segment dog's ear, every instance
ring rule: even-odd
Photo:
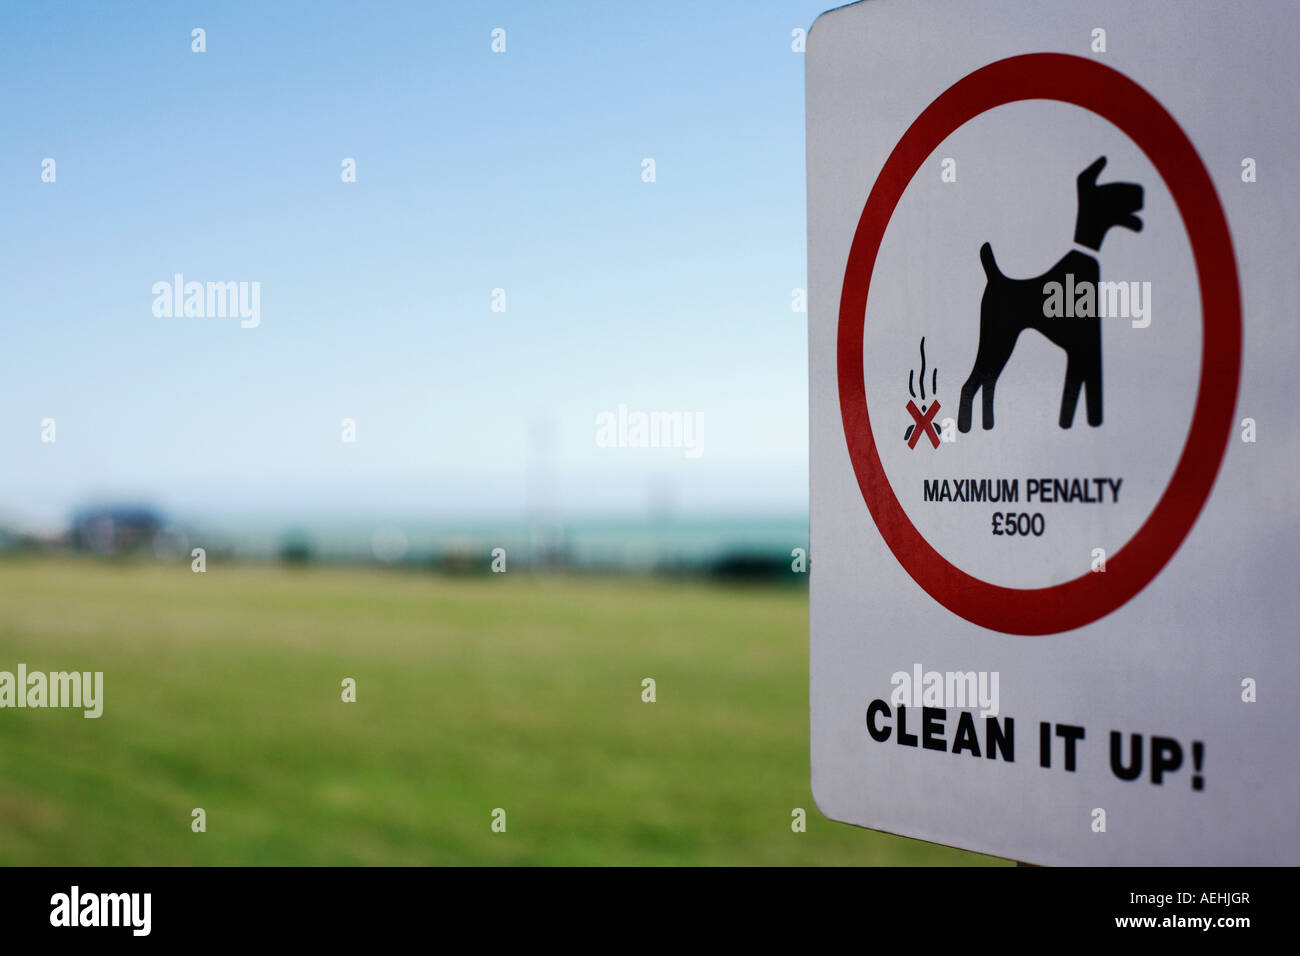
[[[1101,156],[1081,173],[1077,178],[1079,186],[1095,186],[1100,172],[1106,164],[1107,160],[1105,156]]]

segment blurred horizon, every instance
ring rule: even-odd
[[[513,567],[621,570],[631,572],[706,570],[729,572],[735,576],[772,578],[791,565],[793,548],[808,551],[808,515],[592,515],[568,518],[494,514],[446,516],[399,514],[346,515],[298,510],[267,512],[188,514],[167,512],[141,500],[90,501],[61,521],[36,525],[0,511],[0,553],[77,551],[109,557],[142,556],[166,562],[190,563],[191,548],[202,547],[210,560],[371,563],[396,566],[427,566],[459,570],[487,570],[494,548],[503,548]],[[141,537],[126,544],[118,539],[129,524]]]

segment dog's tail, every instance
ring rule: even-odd
[[[991,280],[995,278],[1002,278],[1003,276],[995,260],[990,243],[986,242],[980,247],[980,259],[987,278]]]

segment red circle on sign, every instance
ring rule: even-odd
[[[1190,531],[1213,486],[1231,430],[1239,380],[1242,336],[1239,284],[1227,221],[1209,175],[1186,134],[1153,96],[1121,73],[1079,56],[1042,53],[1011,57],[976,70],[947,89],[912,123],[887,159],[866,202],[850,250],[842,289],[837,342],[837,362],[841,410],[849,454],[866,504],[885,542],[910,576],[939,603],[972,623],[1006,633],[1032,635],[1057,633],[1084,626],[1119,608],[1145,587],[1166,564]],[[1036,589],[1007,588],[981,580],[952,565],[917,531],[896,497],[881,464],[867,410],[863,358],[865,311],[876,257],[893,212],[920,165],[956,128],[991,108],[1028,99],[1054,100],[1089,109],[1119,128],[1143,150],[1169,188],[1189,236],[1198,278],[1203,320],[1203,347],[1198,392],[1190,431],[1173,476],[1150,516],[1124,547],[1108,560],[1106,573],[1089,573],[1057,585]]]

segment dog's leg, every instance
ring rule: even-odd
[[[994,343],[985,357],[985,361],[980,364],[979,387],[982,391],[982,429],[991,430],[995,425],[994,410],[994,399],[997,382],[1011,355],[1017,338],[1013,335]]]
[[[1010,357],[1015,342],[997,342],[992,347],[988,344],[993,335],[982,334],[979,350],[972,370],[961,390],[958,421],[958,430],[964,433],[970,430],[972,423],[972,403],[976,391],[982,391],[982,426],[985,431],[994,428],[993,398],[997,380]]]
[[[994,426],[994,397],[997,378],[997,374],[987,375],[981,385],[982,395],[982,429],[991,430]],[[1000,365],[997,372],[1001,371]],[[1004,359],[1002,365],[1006,364]]]
[[[1099,346],[1089,357],[1084,375],[1084,381],[1086,393],[1086,411],[1089,425],[1095,427],[1101,425],[1103,420],[1102,407],[1102,366]]]
[[[1067,364],[1059,420],[1060,427],[1067,429],[1071,427],[1077,406],[1080,389],[1084,381],[1082,368],[1083,364],[1075,352],[1067,352]]]
[[[975,359],[971,371],[960,392],[958,430],[963,433],[969,432],[972,425],[972,407],[974,396],[981,388],[985,389],[985,408],[991,408],[989,396],[990,379],[994,382],[1007,358],[998,363],[993,362],[992,353],[1001,330],[997,320],[998,313],[992,298],[996,291],[990,274],[990,280],[981,299],[980,318],[980,332]],[[987,272],[996,272],[996,266],[993,262],[991,248],[986,243],[980,252]],[[985,430],[990,428],[991,412],[985,411],[983,418]],[[998,369],[990,376],[989,370],[996,364]]]
[[[976,364],[968,378],[961,388],[959,405],[958,426],[959,431],[963,433],[969,432],[971,427],[972,409],[973,398],[979,387],[977,377],[979,363],[977,358]]]

